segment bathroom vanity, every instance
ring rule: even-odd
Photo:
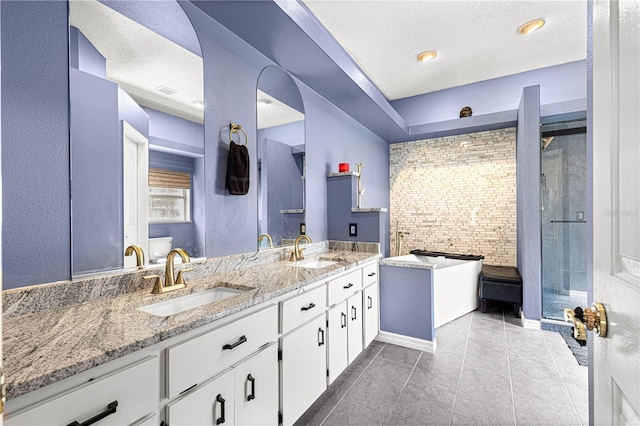
[[[50,424],[122,424],[139,425],[222,424],[293,424],[327,387],[378,333],[378,253],[331,250],[321,255],[322,262],[311,263],[279,261],[205,275],[192,280],[188,288],[165,295],[151,295],[148,288],[88,302],[5,319],[6,368],[9,380],[9,399],[5,418],[7,425]],[[139,309],[150,304],[222,286],[244,290],[222,300],[167,316],[154,315]],[[202,275],[208,262],[199,265]]]

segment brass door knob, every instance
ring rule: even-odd
[[[606,311],[603,304],[598,302],[594,302],[591,307],[585,308],[584,310],[578,307],[574,309],[565,309],[564,314],[565,321],[574,324],[574,338],[581,343],[586,343],[587,334],[586,333],[587,330],[595,332],[596,336],[605,337],[607,332],[607,322]]]

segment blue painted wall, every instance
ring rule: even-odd
[[[65,279],[70,276],[70,248],[71,244],[70,217],[68,90],[67,3],[55,1],[31,1],[27,2],[1,2],[2,108],[2,184],[3,207],[2,254],[4,288],[11,288]]]
[[[428,269],[409,268],[380,265],[380,330],[433,342],[435,336],[433,310],[433,271]]]
[[[196,156],[200,156],[204,155],[204,126],[166,113],[149,108],[143,107],[142,109],[149,115],[149,143],[156,146],[170,149],[181,155]]]
[[[95,76],[72,68],[70,72],[71,120],[71,191],[73,222],[72,227],[72,275],[122,267],[122,241],[123,229],[122,206],[122,177],[123,169],[122,139],[119,131],[118,102],[118,88],[116,84]]]
[[[456,87],[418,96],[392,101],[392,105],[407,122],[411,126],[450,120],[459,118],[459,113],[463,106],[470,106],[475,116],[514,110],[518,108],[523,87],[540,85],[540,101],[541,105],[552,104],[569,100],[585,99],[587,94],[586,87],[586,60],[569,63],[475,83]]]
[[[516,144],[517,216],[517,266],[523,280],[523,311],[526,319],[539,320],[541,316],[541,221],[540,178],[541,169],[540,158],[541,145],[540,132],[540,86],[524,87],[518,113],[518,122]]]
[[[69,63],[70,67],[74,68],[87,73],[106,79],[106,60],[84,35],[75,27],[71,26],[69,29],[69,48],[70,54]]]

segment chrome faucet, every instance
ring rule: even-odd
[[[178,272],[177,277],[174,278],[174,257],[178,254],[181,258],[183,263],[187,263],[190,262],[190,258],[186,251],[180,248],[177,248],[170,251],[167,255],[165,273],[165,283],[163,285],[158,275],[151,275],[142,277],[145,279],[155,279],[155,283],[152,292],[154,294],[164,293],[170,291],[181,289],[186,287],[183,274],[193,270],[193,268],[184,268]]]
[[[292,251],[291,254],[289,261],[294,262],[298,260],[303,260],[304,258],[302,252],[306,249],[304,248],[300,248],[299,245],[301,240],[306,239],[308,243],[312,243],[312,241],[308,235],[299,235],[296,239],[295,241],[293,253]]]
[[[144,265],[144,253],[141,247],[140,247],[136,245],[131,245],[126,248],[125,252],[125,256],[130,256],[135,253],[136,257],[136,266],[140,267]]]
[[[274,248],[273,243],[271,236],[267,233],[259,236],[258,241],[258,242],[259,247],[261,242],[265,237],[268,241],[269,245],[270,248]]]

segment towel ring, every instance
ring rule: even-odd
[[[241,143],[241,139],[239,135],[238,131],[242,131],[244,135],[245,139],[245,144],[243,145],[248,145],[248,139],[247,134],[241,125],[232,123],[230,123],[229,138],[230,141],[234,141],[233,140],[232,134],[234,133],[238,134],[238,143]]]

